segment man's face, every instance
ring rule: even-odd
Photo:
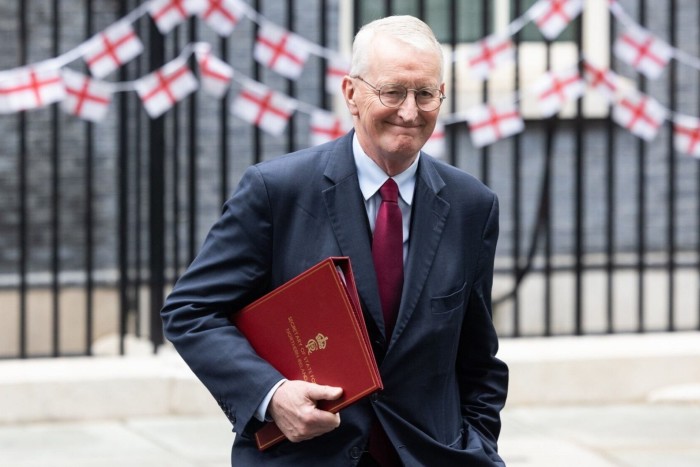
[[[362,147],[369,156],[389,173],[388,167],[397,173],[408,167],[434,130],[439,110],[425,111],[417,107],[414,92],[409,91],[405,100],[399,107],[393,108],[386,107],[380,100],[377,92],[369,85],[356,78],[346,78],[343,84],[344,95],[353,118],[357,136]],[[440,57],[433,53],[417,50],[397,40],[377,35],[375,39],[375,46],[369,58],[370,65],[366,74],[361,76],[365,81],[378,88],[385,84],[399,84],[412,89],[431,87],[444,91],[444,83],[440,82]]]

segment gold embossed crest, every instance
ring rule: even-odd
[[[321,333],[318,333],[314,339],[309,339],[306,346],[307,350],[309,354],[317,350],[322,350],[326,348],[326,343],[329,338]]]

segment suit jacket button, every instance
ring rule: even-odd
[[[355,446],[350,449],[349,454],[352,459],[358,459],[361,457],[363,450],[357,446]]]

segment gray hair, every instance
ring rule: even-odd
[[[370,50],[378,45],[373,43],[374,37],[379,34],[386,34],[421,51],[433,51],[440,57],[440,78],[442,79],[444,66],[443,61],[442,49],[439,42],[431,29],[426,23],[415,17],[407,15],[390,16],[375,20],[363,26],[356,35],[353,43],[350,76],[359,76],[366,73],[369,67]]]

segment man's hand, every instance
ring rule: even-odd
[[[268,412],[282,432],[290,441],[297,442],[310,439],[330,431],[338,427],[340,423],[340,414],[335,414],[315,408],[318,400],[336,400],[342,395],[342,388],[319,385],[302,381],[286,381],[275,391],[268,408]]]

